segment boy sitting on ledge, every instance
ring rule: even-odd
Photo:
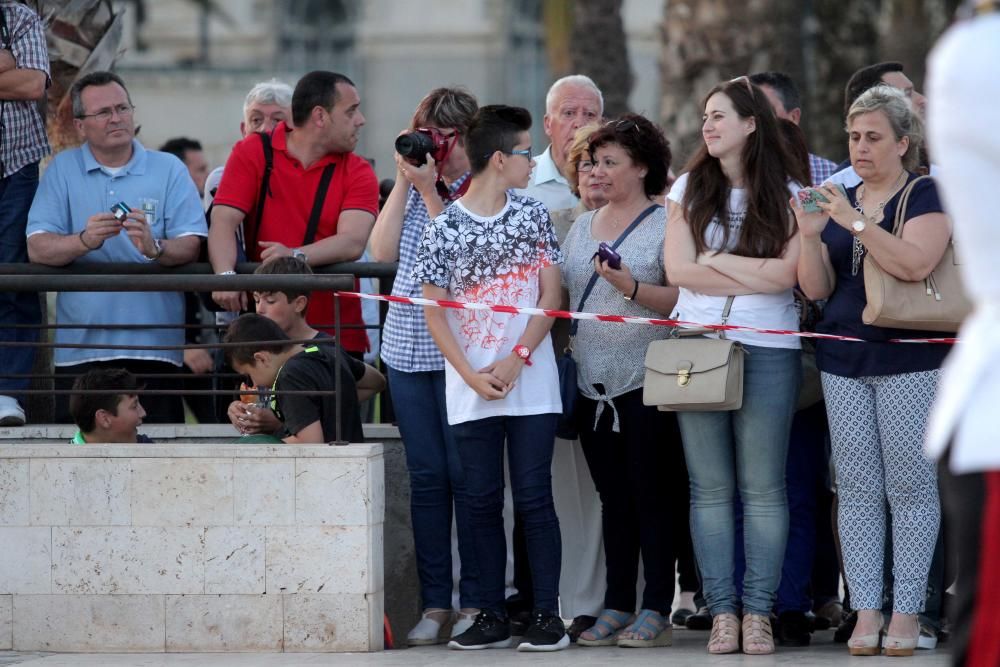
[[[122,368],[95,368],[76,378],[72,388],[74,392],[93,390],[115,391],[119,393],[73,393],[69,400],[69,410],[74,422],[80,428],[72,440],[72,444],[105,443],[131,444],[152,442],[148,437],[138,434],[137,430],[146,414],[136,392],[143,388],[132,373]]]
[[[244,314],[231,324],[223,342],[237,345],[227,348],[228,361],[235,372],[249,376],[256,387],[272,387],[272,409],[284,425],[284,430],[278,437],[287,444],[323,443],[336,440],[336,424],[335,365],[331,356],[314,344],[306,346],[293,343],[276,322],[258,314]],[[341,364],[341,390],[342,437],[349,442],[364,442],[356,384],[351,372]],[[288,394],[284,391],[309,392]]]

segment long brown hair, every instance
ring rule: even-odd
[[[716,85],[703,100],[702,109],[714,94],[721,92],[729,98],[741,118],[755,118],[755,130],[748,136],[741,155],[745,181],[747,207],[746,215],[734,253],[746,257],[771,258],[780,256],[796,229],[790,222],[788,180],[791,162],[769,101],[759,88],[742,78]],[[731,185],[724,173],[719,160],[708,153],[707,146],[703,143],[685,167],[688,177],[682,203],[698,253],[706,252],[705,231],[717,215],[723,231],[723,249],[729,242],[728,207]]]

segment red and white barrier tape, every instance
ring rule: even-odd
[[[412,305],[471,310],[486,310],[494,312],[512,314],[540,315],[553,318],[588,320],[626,324],[641,324],[687,328],[704,328],[719,331],[738,331],[777,335],[785,335],[806,338],[856,342],[868,342],[861,338],[811,332],[761,328],[738,325],[707,324],[676,320],[555,310],[441,300],[340,291],[336,292],[337,296],[408,304]],[[958,342],[958,338],[915,338],[911,339],[891,339],[887,342],[902,343],[922,343],[953,344]]]

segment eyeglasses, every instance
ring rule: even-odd
[[[753,87],[751,82],[748,76],[745,75],[731,79],[728,83],[736,83],[742,81],[745,85],[748,92],[753,96]]]
[[[91,114],[81,114],[76,116],[78,119],[95,118],[98,122],[105,123],[111,120],[114,114],[117,113],[119,117],[124,118],[130,117],[134,113],[135,106],[128,104],[120,104],[110,108],[105,108]]]
[[[507,155],[520,155],[526,157],[530,160],[533,154],[532,147],[529,147],[525,149],[505,151],[499,151]],[[493,153],[483,155],[484,158],[488,158],[492,157]]]
[[[576,170],[579,173],[587,173],[591,172],[594,166],[594,162],[583,160],[577,161]]]

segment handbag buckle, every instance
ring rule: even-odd
[[[679,387],[685,387],[689,384],[691,377],[691,365],[689,362],[687,368],[678,368],[677,373],[677,383]]]

